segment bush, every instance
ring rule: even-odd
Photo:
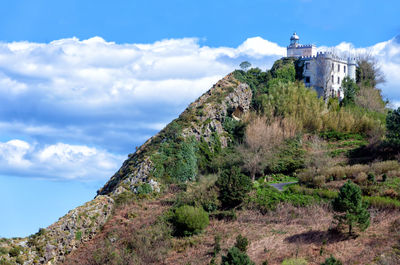
[[[201,208],[186,205],[180,207],[176,209],[173,218],[173,223],[175,227],[175,233],[180,236],[189,236],[200,232],[209,225],[209,217],[207,213]]]
[[[386,173],[382,175],[382,182],[386,182],[387,178],[387,174]]]
[[[252,183],[249,177],[241,173],[239,167],[232,167],[231,170],[227,169],[222,172],[218,178],[216,185],[219,189],[219,198],[221,202],[223,207],[227,209],[233,208],[241,204],[246,197],[251,188]]]
[[[236,238],[236,240],[235,247],[239,249],[240,251],[245,252],[247,251],[247,248],[249,243],[247,238],[242,236],[240,233]]]
[[[342,265],[342,261],[341,263],[340,261],[336,259],[331,255],[330,257],[326,259],[324,263],[320,264],[323,265]]]
[[[349,228],[349,234],[352,234],[352,229],[355,224],[363,231],[369,226],[370,222],[370,215],[367,209],[368,204],[362,200],[361,191],[360,187],[350,181],[348,181],[341,187],[338,196],[332,202],[333,210],[340,214],[335,214],[335,219],[339,221],[339,225],[346,224]]]
[[[139,195],[143,195],[152,193],[153,190],[151,185],[148,183],[145,183],[141,184],[141,185],[137,187],[137,194]]]
[[[17,246],[13,247],[13,248],[9,250],[9,253],[10,257],[15,257],[19,256],[20,252],[22,251],[22,247],[18,246]]]
[[[255,263],[251,261],[247,254],[242,252],[237,248],[235,247],[233,247],[229,249],[227,254],[226,256],[222,256],[222,260],[221,265],[255,265]]]
[[[370,206],[375,208],[382,209],[400,209],[400,201],[390,198],[377,196],[373,196],[371,197],[363,197],[363,200],[369,203]]]
[[[390,111],[387,116],[386,118],[387,136],[386,134],[388,144],[395,148],[400,146],[400,107],[396,110]]]
[[[368,173],[367,179],[369,181],[367,182],[374,183],[376,182],[375,176],[372,172]]]
[[[308,263],[305,259],[301,258],[292,258],[290,259],[286,259],[280,264],[285,265],[307,265]]]

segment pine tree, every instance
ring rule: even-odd
[[[349,181],[341,187],[338,197],[335,198],[332,203],[333,208],[337,213],[334,218],[339,221],[339,225],[343,224],[348,225],[349,229],[349,234],[351,235],[353,231],[353,227],[356,226],[362,231],[369,227],[370,221],[370,215],[367,209],[367,203],[362,201],[361,189],[355,184]]]

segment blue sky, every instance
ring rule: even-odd
[[[247,60],[264,69],[269,68],[275,60],[283,56],[291,34],[296,30],[303,43],[311,43],[345,52],[367,52],[376,56],[388,81],[382,88],[384,95],[396,105],[400,105],[400,24],[397,13],[400,8],[399,1],[320,1],[306,0],[256,1],[177,1],[90,1],[50,1],[46,0],[22,1],[2,1],[0,8],[0,169],[1,202],[0,236],[25,236],[51,224],[71,209],[94,197],[96,192],[120,166],[129,153],[173,119],[191,102],[207,90],[219,79],[237,67],[241,61]]]

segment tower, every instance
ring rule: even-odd
[[[355,81],[356,81],[356,59],[354,58],[348,58],[348,76]]]
[[[290,46],[295,47],[299,45],[299,36],[295,33],[297,32],[294,32],[290,39]]]

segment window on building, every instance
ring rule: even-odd
[[[309,69],[309,64],[308,61],[305,65],[305,69]]]
[[[310,83],[310,76],[306,76],[305,79],[305,83]]]
[[[334,71],[334,63],[332,63],[332,71]]]
[[[337,84],[340,84],[340,77],[338,77],[337,82]]]
[[[336,71],[340,72],[340,64],[338,64],[338,70]]]
[[[346,73],[346,66],[344,66],[344,73]]]
[[[331,78],[331,82],[334,83],[334,75],[332,75]]]

